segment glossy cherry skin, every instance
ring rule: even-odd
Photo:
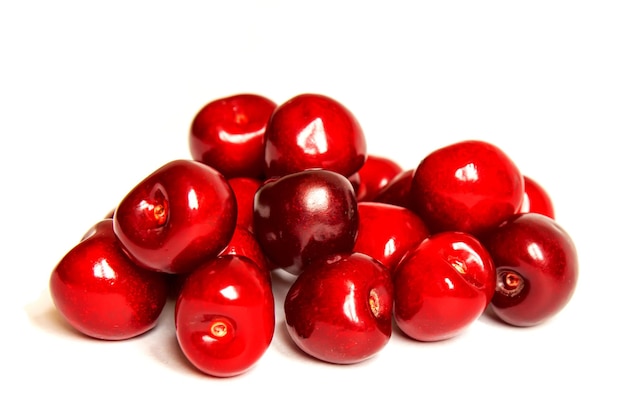
[[[266,97],[254,94],[237,94],[212,101],[206,104],[195,116],[191,124],[189,138],[189,145],[192,159],[202,162],[216,169],[228,178],[235,177],[247,177],[260,178],[263,174],[265,145],[264,138],[266,126],[270,116],[276,107],[276,103]]]
[[[241,226],[237,226],[231,240],[225,248],[220,252],[219,256],[226,255],[237,255],[244,256],[252,260],[262,271],[266,272],[268,280],[270,280],[270,267],[265,255],[254,235],[250,230]]]
[[[468,233],[447,231],[432,235],[417,246],[409,250],[396,269],[394,275],[394,317],[399,328],[409,337],[419,341],[431,342],[452,338],[462,333],[485,311],[495,291],[495,267],[488,251],[477,239]]]
[[[443,147],[427,155],[417,166],[410,191],[412,208],[420,215],[432,232],[436,232],[448,230],[465,232],[477,235],[500,223],[518,211],[522,203],[524,190],[523,177],[516,165],[501,149],[487,142],[476,140],[466,140]]]
[[[496,291],[491,304],[493,312],[504,322],[517,326],[532,326],[537,325],[553,317],[565,307],[573,295],[578,281],[578,258],[576,248],[572,239],[568,234],[553,218],[537,213],[523,213],[514,216],[493,230],[482,239],[491,254],[497,270],[497,280]]]
[[[168,276],[141,268],[132,262],[123,251],[114,233],[111,219],[104,219],[97,223],[85,237],[64,256],[52,271],[49,284],[52,299],[59,313],[73,328],[90,337],[106,340],[125,340],[142,334],[154,328],[166,302],[168,293],[167,284]]]
[[[287,330],[295,344],[304,352],[320,360],[337,364],[351,364],[361,362],[375,355],[387,344],[391,336],[393,301],[393,288],[390,274],[387,268],[367,255],[356,253],[340,254],[319,260],[307,267],[295,280],[288,291],[284,304]]]
[[[355,244],[354,251],[363,253],[371,256],[393,271],[400,260],[408,250],[428,237],[430,233],[422,220],[413,212],[406,208],[384,203],[363,201],[358,203],[359,219],[359,227]]]
[[[415,169],[408,169],[410,170],[405,170],[398,174],[387,183],[378,193],[374,198],[374,201],[378,202],[385,203],[407,208],[411,209],[411,201],[410,192],[415,171]]]
[[[527,213],[529,212],[543,214],[555,220],[555,213],[552,201],[548,193],[538,182],[527,176],[524,176],[524,194],[522,206],[520,208],[519,213]]]
[[[237,212],[237,225],[239,225],[247,228],[251,231],[253,231],[253,220],[254,198],[256,192],[263,183],[261,180],[255,178],[245,177],[236,177],[232,178],[229,178],[228,181],[235,195],[238,209]]]
[[[235,229],[237,217],[237,205],[235,196],[225,177],[214,169],[200,162],[189,160],[174,160],[162,166],[137,184],[122,200],[114,212],[114,230],[122,245],[133,261],[144,268],[173,274],[188,273],[206,259],[216,256],[229,242]]]
[[[274,298],[265,274],[248,258],[236,255],[219,256],[210,260],[189,274],[182,287],[175,306],[175,321],[176,335],[180,348],[189,361],[199,370],[209,375],[220,377],[229,377],[241,374],[253,367],[266,351],[272,341],[275,327]]]
[[[254,208],[254,231],[259,244],[272,264],[292,274],[297,275],[314,260],[328,255],[352,251],[358,229],[358,209],[353,187],[346,177],[333,171],[315,169],[287,175],[275,180],[268,181],[260,188],[255,197]]]
[[[365,138],[361,126],[355,117],[344,105],[329,97],[318,94],[303,94],[293,97],[276,108],[269,120],[265,135],[265,174],[267,178],[289,174],[312,168],[320,168],[337,172],[347,177],[358,171],[364,163],[367,151]]]
[[[382,156],[369,154],[363,166],[359,169],[358,173],[360,177],[360,183],[357,194],[357,201],[373,201],[382,189],[394,178],[404,170],[398,163],[391,159]]]

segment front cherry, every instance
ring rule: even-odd
[[[114,230],[125,250],[136,263],[145,268],[175,274],[189,272],[206,259],[217,255],[231,239],[236,225],[237,215],[236,197],[224,176],[214,169],[200,162],[189,160],[176,160],[168,163],[155,171],[139,183],[125,196],[116,209],[114,215]]]
[[[407,252],[394,272],[394,312],[397,325],[407,336],[420,341],[440,341],[459,335],[475,321],[486,309],[495,291],[495,270],[493,262],[486,248],[474,236],[461,232],[441,232],[431,236]]]
[[[261,247],[272,264],[296,276],[305,267],[316,259],[337,253],[352,251],[358,228],[358,211],[356,199],[352,185],[346,177],[333,171],[314,169],[286,175],[278,179],[266,182],[255,195],[253,223],[255,235]]]
[[[391,277],[387,268],[369,256],[358,253],[331,256],[309,265],[294,282],[288,291],[284,304],[286,323],[289,335],[297,346],[308,354],[320,360],[337,364],[351,364],[360,362],[372,357],[387,344],[391,336],[393,293]]]
[[[235,255],[224,255],[210,260],[198,268],[187,277],[179,293],[175,307],[175,320],[176,336],[181,349],[188,360],[199,370],[209,375],[220,377],[229,377],[241,374],[249,370],[263,355],[269,346],[273,337],[275,326],[274,298],[265,272],[258,268],[256,264],[246,257]]]
[[[494,229],[482,239],[492,255],[497,271],[497,281],[496,292],[491,303],[494,313],[504,322],[518,326],[532,326],[537,325],[556,315],[567,305],[575,290],[578,278],[578,261],[576,248],[570,236],[553,218],[537,213],[523,213],[514,216]]]
[[[83,239],[64,256],[52,271],[49,283],[51,296],[58,311],[71,326],[85,335],[104,340],[124,340],[143,334],[155,326],[167,299],[168,291],[167,283],[169,276],[141,268],[131,261],[123,251],[114,233],[111,219],[104,219],[97,223]]]

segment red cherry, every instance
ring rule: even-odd
[[[536,181],[524,175],[524,194],[522,206],[519,210],[519,213],[526,213],[530,212],[543,214],[555,220],[555,214],[552,201],[546,190]]]
[[[373,201],[404,207],[410,209],[411,203],[410,192],[415,169],[409,169],[398,174],[387,183],[387,185],[382,188],[375,197]]]
[[[253,231],[253,219],[254,197],[257,191],[262,184],[262,181],[254,178],[246,177],[236,177],[234,178],[230,178],[228,181],[235,195],[238,207],[237,214],[237,224],[247,228],[251,231]]]
[[[261,270],[266,272],[268,280],[270,280],[270,267],[264,253],[261,248],[253,233],[246,228],[240,226],[236,227],[232,238],[228,245],[220,252],[219,256],[226,255],[237,255],[244,256],[252,260]]]
[[[413,179],[410,195],[412,200],[411,205],[424,221],[432,232],[436,232],[448,230],[465,232],[477,235],[502,222],[519,210],[523,199],[523,176],[510,158],[500,149],[494,145],[483,141],[467,140],[443,147],[426,156],[417,167]]]
[[[358,253],[338,255],[319,260],[306,268],[293,283],[288,291],[284,304],[285,315],[288,332],[295,344],[302,350],[313,357],[327,362],[339,364],[350,364],[360,362],[372,357],[387,344],[391,336],[393,293],[391,277],[387,268],[367,255]]]
[[[437,233],[424,240],[417,246],[409,250],[397,267],[393,276],[395,296],[394,317],[399,328],[408,336],[419,341],[440,341],[456,336],[466,330],[486,309],[495,291],[495,269],[490,255],[486,249],[476,238],[466,233],[449,231]]]
[[[190,151],[193,159],[211,166],[227,177],[261,177],[264,169],[264,136],[267,123],[271,114],[276,106],[274,102],[262,96],[253,94],[239,94],[210,101],[197,113],[193,120],[190,128],[189,141]]]
[[[256,238],[270,262],[292,274],[297,275],[314,260],[333,254],[352,251],[358,228],[358,209],[353,187],[346,177],[333,171],[323,170],[307,170],[287,175],[275,180],[267,181],[256,194],[254,205],[254,229]]]
[[[363,253],[371,256],[393,271],[405,252],[429,236],[429,232],[423,221],[413,212],[405,208],[389,204],[362,201],[358,203],[359,219],[359,227],[353,251]]]
[[[114,214],[114,230],[125,250],[136,263],[145,268],[175,274],[189,272],[206,259],[215,256],[227,245],[233,234],[237,217],[236,199],[232,190],[224,176],[214,169],[200,162],[188,160],[176,160],[166,164],[151,174],[134,187],[121,201]]]
[[[494,313],[504,322],[518,326],[533,326],[541,323],[554,316],[565,307],[573,295],[577,284],[578,274],[578,263],[577,252],[573,241],[566,231],[550,217],[536,213],[522,213],[514,216],[491,231],[482,239],[491,254],[497,269],[497,279],[496,292],[491,303]]]
[[[175,322],[177,339],[182,351],[189,361],[199,370],[212,376],[227,377],[238,375],[247,371],[264,355],[272,340],[275,326],[274,301],[271,289],[265,274],[248,258],[235,255],[215,257],[199,267],[186,278],[175,305]]]
[[[388,158],[369,154],[363,166],[359,169],[358,173],[360,177],[360,186],[358,190],[357,197],[358,201],[373,201],[382,189],[394,178],[403,171],[402,167],[396,162]]]
[[[111,219],[104,219],[97,223],[89,234],[67,253],[53,269],[49,283],[51,296],[58,311],[71,326],[80,332],[91,337],[106,340],[124,340],[143,334],[155,326],[167,300],[168,290],[166,275],[143,269],[132,262],[122,250],[114,233]]]
[[[273,113],[268,123],[265,135],[266,144],[265,151],[265,177],[281,176],[312,168],[321,168],[337,172],[348,177],[360,169],[366,159],[366,144],[363,132],[356,118],[344,105],[329,97],[317,94],[300,94],[278,106]]]

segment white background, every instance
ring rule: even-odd
[[[224,415],[249,415],[260,412],[276,415],[572,415],[624,415],[624,296],[625,292],[623,191],[625,176],[621,143],[626,137],[626,15],[618,1],[366,2],[331,1],[75,2],[59,0],[4,2],[0,6],[0,133],[2,278],[0,378],[0,415]],[[153,332],[126,342],[97,342],[71,332],[55,312],[47,290],[51,269],[92,224],[104,216],[135,183],[169,160],[188,157],[187,132],[194,113],[209,100],[241,92],[255,92],[280,103],[301,92],[327,93],[355,112],[366,134],[370,153],[392,157],[407,169],[415,166],[430,150],[462,139],[477,138],[497,144],[514,159],[525,174],[536,179],[551,193],[559,222],[576,241],[580,260],[579,284],[572,302],[554,319],[533,329],[510,328],[483,317],[460,337],[443,343],[419,344],[394,334],[388,346],[373,359],[355,366],[328,365],[303,356],[293,347],[283,327],[280,289],[277,293],[277,329],[270,349],[251,371],[237,378],[218,379],[199,374],[188,365],[176,346],[170,309]]]

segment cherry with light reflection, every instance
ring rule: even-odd
[[[188,275],[177,298],[175,308],[175,325],[177,341],[184,355],[195,368],[208,375],[219,377],[232,377],[246,372],[258,362],[267,350],[273,338],[275,326],[275,306],[272,291],[265,272],[247,257],[236,255],[226,255],[211,259]]]
[[[113,231],[113,223],[111,219],[103,219],[91,228],[81,241],[65,254],[52,271],[49,282],[50,293],[56,309],[73,328],[85,335],[102,340],[126,340],[142,334],[154,328],[167,300],[169,276],[141,268],[129,259],[123,251]]]
[[[319,168],[337,172],[347,177],[355,173],[363,166],[367,154],[365,137],[359,122],[350,110],[334,99],[320,94],[300,94],[279,105],[272,114],[267,126],[265,136],[265,177],[277,177],[313,168]]]
[[[519,210],[519,213],[527,213],[529,212],[543,214],[555,220],[555,212],[551,197],[545,189],[535,180],[527,176],[524,176],[524,196],[522,205]]]
[[[276,103],[266,97],[255,94],[238,94],[213,100],[200,109],[192,121],[189,134],[189,146],[191,155],[193,159],[204,163],[216,169],[228,178],[235,177],[243,177],[262,178],[264,170],[264,164],[265,142],[264,138],[266,126],[270,116],[276,107]]]
[[[254,204],[253,226],[255,235],[262,249],[272,264],[296,276],[309,264],[315,260],[333,254],[352,251],[358,230],[358,208],[353,186],[345,176],[329,170],[311,169],[267,181],[256,193]]]
[[[517,326],[533,326],[544,322],[559,313],[569,302],[575,290],[578,279],[578,260],[577,251],[571,236],[553,219],[540,213],[522,213],[512,217],[481,238],[491,254],[497,270],[497,280],[496,291],[491,303],[493,312],[504,322]]]
[[[254,199],[256,193],[263,183],[261,180],[249,177],[235,177],[227,179],[234,193],[237,204],[237,225],[242,226],[253,232],[253,221]]]
[[[395,177],[403,171],[402,167],[395,161],[389,158],[378,155],[369,154],[363,166],[359,169],[358,173],[360,178],[359,187],[357,193],[357,201],[373,201],[380,191]]]
[[[284,307],[287,330],[294,343],[304,352],[313,357],[326,362],[338,364],[355,364],[371,358],[387,345],[392,331],[393,288],[390,274],[387,268],[369,256],[359,253],[336,255],[321,259],[307,266],[290,287],[284,303]]]
[[[488,251],[479,240],[467,233],[447,231],[437,233],[424,240],[420,244],[409,250],[400,262],[393,275],[394,289],[394,315],[396,323],[403,333],[415,340],[428,342],[445,340],[457,336],[463,332],[482,315],[490,302],[495,290],[496,280],[495,266]]]
[[[142,180],[122,199],[114,213],[114,230],[124,249],[135,263],[147,269],[174,274],[183,274],[191,271],[206,259],[216,256],[229,242],[236,226],[237,214],[236,198],[225,177],[216,170],[200,162],[189,160],[174,160],[162,166]]]
[[[374,198],[374,201],[384,203],[390,204],[411,209],[411,188],[415,169],[408,169],[410,170],[405,170],[393,177],[377,194]]]
[[[512,215],[518,212],[523,200],[524,190],[523,176],[518,168],[505,152],[493,144],[477,140],[465,140],[442,147],[428,154],[418,165],[414,174],[410,192],[411,206],[426,223],[432,232],[449,231],[460,231],[478,235],[502,222]]]

